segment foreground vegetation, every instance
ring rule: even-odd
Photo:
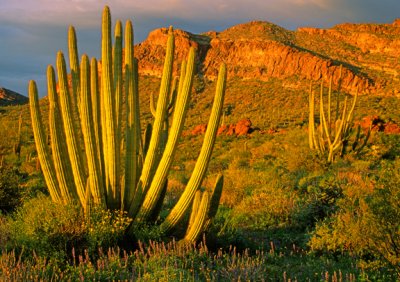
[[[26,157],[33,146],[23,145],[20,160],[10,152],[1,171],[2,195],[1,203],[10,203],[10,207],[2,208],[0,242],[2,251],[1,274],[6,279],[27,273],[39,279],[87,277],[106,280],[111,277],[128,279],[134,277],[150,281],[167,277],[171,280],[187,279],[242,280],[276,280],[293,279],[332,280],[334,275],[343,277],[343,281],[394,281],[398,280],[399,206],[399,136],[374,132],[363,155],[350,155],[331,165],[308,149],[306,127],[292,126],[273,134],[253,133],[247,137],[221,136],[217,139],[215,154],[210,164],[211,170],[223,172],[225,176],[225,189],[221,198],[221,204],[214,223],[204,239],[208,248],[206,253],[204,244],[199,248],[178,246],[168,237],[164,237],[154,228],[150,226],[127,241],[123,232],[130,220],[124,213],[106,213],[94,210],[91,218],[85,218],[79,206],[59,206],[51,203],[34,159],[27,161]],[[164,209],[168,210],[176,201],[188,178],[197,157],[193,149],[201,146],[202,136],[185,136],[170,174],[170,189],[167,193]],[[207,187],[213,185],[212,177],[203,184]],[[169,247],[154,246],[164,241]],[[11,116],[14,109],[6,108]],[[10,193],[6,188],[15,189]]]

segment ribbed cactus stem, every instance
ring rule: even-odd
[[[92,107],[93,125],[97,151],[97,159],[99,160],[101,172],[99,173],[102,175],[103,189],[105,189],[104,182],[105,184],[105,179],[104,170],[105,172],[103,154],[104,156],[103,147],[103,143],[101,123],[101,115],[100,104],[101,102],[99,89],[98,78],[99,73],[98,70],[98,64],[96,58],[91,59],[90,69],[91,75],[90,74],[91,80],[91,101]]]
[[[328,146],[331,147],[332,143],[331,138],[331,131],[330,127],[327,123],[325,115],[323,99],[323,82],[321,82],[320,93],[320,110],[321,120],[320,122],[323,127],[324,132],[326,136],[326,138],[328,142]]]
[[[94,128],[92,127],[93,121],[90,87],[90,77],[89,60],[87,55],[83,55],[81,62],[81,81],[80,79],[81,87],[81,116],[82,130],[84,139],[86,156],[89,175],[88,178],[89,187],[93,201],[97,205],[105,205],[105,200],[103,180],[100,173],[101,171],[101,165],[98,158]]]
[[[183,60],[181,66],[179,81],[178,86],[177,93],[179,94],[182,90],[184,82],[184,78],[186,75],[186,68],[187,64],[185,60]]]
[[[171,127],[170,134],[165,149],[154,176],[149,189],[142,204],[142,206],[138,215],[138,220],[142,222],[146,221],[155,207],[161,194],[162,189],[167,178],[168,173],[170,169],[177,146],[177,143],[182,131],[189,103],[193,80],[194,72],[194,65],[195,53],[194,48],[191,48],[189,52],[186,75],[183,79],[184,79],[182,90],[178,95],[177,102],[176,102],[173,121]]]
[[[184,238],[185,241],[192,242],[196,242],[201,234],[204,230],[205,229],[203,229],[207,219],[207,214],[209,209],[210,203],[209,193],[206,190],[204,193],[203,191],[201,198],[202,198],[197,210],[196,216],[193,222],[187,232]]]
[[[207,220],[204,227],[204,230],[208,229],[208,228],[211,223],[212,219],[216,216],[222,194],[223,187],[224,181],[224,176],[220,173],[217,177],[215,184],[212,191],[212,194],[210,202],[210,207],[207,216]]]
[[[173,208],[161,226],[162,231],[167,232],[177,225],[178,222],[182,219],[192,200],[196,191],[197,191],[201,184],[205,175],[211,155],[215,140],[222,112],[226,81],[226,67],[223,63],[220,68],[218,78],[215,97],[209,121],[205,135],[203,144],[193,172],[183,193],[177,203]]]
[[[59,121],[61,119],[56,91],[55,73],[52,66],[48,66],[47,71],[47,79],[49,103],[49,129],[51,138],[52,156],[54,165],[63,202],[65,203],[69,203],[74,199],[78,199],[74,182],[73,175],[65,141],[65,137],[63,123]]]
[[[126,146],[125,169],[125,189],[123,198],[125,209],[129,210],[130,205],[134,198],[141,168],[140,152],[141,144],[141,135],[139,103],[138,82],[138,76],[137,63],[134,57],[134,35],[131,21],[127,21],[125,27],[125,85],[126,107]]]
[[[105,130],[106,141],[104,145],[106,146],[105,155],[106,174],[107,178],[105,183],[107,192],[107,202],[111,208],[118,208],[120,201],[120,192],[118,188],[117,170],[119,169],[117,166],[117,154],[120,154],[117,150],[116,116],[115,110],[114,89],[112,55],[111,32],[111,17],[109,7],[106,6],[103,11],[102,24],[102,72],[101,87],[104,111],[104,124],[102,125]]]
[[[151,137],[152,133],[152,126],[149,122],[146,126],[146,127],[143,134],[143,148],[142,154],[144,159],[147,153]]]
[[[121,114],[122,110],[120,110],[122,106],[122,84],[123,86],[122,77],[122,26],[121,21],[117,20],[116,23],[114,35],[115,41],[113,51],[113,68],[114,66],[113,72],[114,76],[115,96],[115,106],[116,120],[117,132],[120,132],[121,120]]]
[[[314,117],[315,111],[315,100],[314,93],[312,90],[312,85],[310,82],[309,99],[309,120],[308,129],[309,141],[309,145],[310,149],[315,149],[316,147],[316,145],[314,141],[315,139],[315,115]]]
[[[79,146],[76,132],[77,132],[73,121],[72,108],[70,99],[70,95],[68,86],[68,82],[66,70],[66,66],[64,56],[60,50],[57,55],[57,69],[60,92],[60,106],[65,133],[68,152],[72,168],[75,183],[78,195],[82,205],[85,203],[85,197],[86,177],[81,154]]]
[[[72,96],[71,103],[75,113],[80,113],[80,103],[81,105],[80,98],[80,83],[79,78],[80,80],[79,57],[78,52],[76,34],[74,26],[70,26],[68,32],[68,46],[69,62],[71,74],[72,84]]]
[[[117,193],[121,194],[120,195],[118,201],[122,201],[123,193],[119,184],[120,172],[120,167],[121,135],[121,128],[122,106],[122,97],[123,81],[122,74],[123,76],[122,65],[122,24],[120,20],[116,21],[114,36],[115,40],[113,51],[113,72],[115,95],[114,93],[115,99],[114,109],[115,115],[115,128],[116,134],[115,147],[116,156],[115,160],[116,162],[115,167],[116,167],[115,171],[116,175],[115,177],[117,182],[116,185]]]
[[[29,83],[29,90],[28,88],[29,96],[30,108],[32,124],[36,148],[40,162],[44,177],[46,183],[51,197],[54,202],[62,202],[54,166],[51,160],[50,153],[47,146],[46,140],[46,136],[42,121],[39,107],[37,87],[35,82],[31,80]]]
[[[156,115],[153,126],[151,139],[150,142],[149,147],[143,166],[142,174],[140,178],[140,182],[141,182],[145,192],[146,192],[150,184],[151,179],[154,173],[154,167],[156,163],[157,159],[157,153],[161,138],[161,134],[166,114],[171,81],[174,55],[174,37],[172,28],[171,26],[169,33],[166,52],[166,56],[164,64],[163,73],[161,82],[160,91],[158,98],[157,104]]]
[[[195,221],[197,215],[199,210],[200,202],[201,204],[202,194],[203,193],[201,190],[197,190],[194,197],[192,205],[192,209],[190,214],[189,221],[187,229],[187,231],[190,230],[191,227]]]
[[[331,127],[331,121],[332,123],[331,116],[331,102],[332,90],[333,80],[333,76],[331,76],[329,81],[328,98],[328,123]]]

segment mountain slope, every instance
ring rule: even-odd
[[[259,21],[251,22],[234,26],[222,32],[209,32],[199,35],[180,30],[176,30],[176,55],[179,63],[186,55],[190,46],[195,46],[198,50],[198,70],[200,74],[212,79],[216,76],[221,61],[227,62],[229,77],[238,77],[244,79],[259,79],[263,81],[267,81],[272,78],[286,79],[294,77],[300,79],[328,81],[332,75],[334,83],[338,83],[340,65],[342,65],[343,88],[350,92],[354,93],[357,87],[362,93],[373,94],[398,95],[399,91],[396,86],[400,69],[398,50],[400,46],[400,21],[396,21],[392,24],[346,24],[338,25],[330,29],[300,28],[296,31],[290,31],[271,23]],[[164,50],[167,34],[167,29],[163,28],[151,32],[148,38],[136,47],[136,55],[139,60],[141,74],[160,75],[162,67]]]
[[[28,98],[20,94],[5,88],[0,87],[0,106],[19,105],[25,104],[28,103]]]

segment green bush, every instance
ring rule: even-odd
[[[64,258],[72,247],[80,244],[84,238],[84,234],[85,228],[81,211],[77,206],[65,206],[53,203],[50,198],[44,196],[40,196],[25,202],[21,207],[17,209],[13,215],[9,217],[5,224],[0,227],[0,232],[8,234],[8,239],[3,247],[9,250],[14,249],[18,251],[24,250],[25,254],[31,255],[33,251],[40,256],[58,258]]]
[[[11,215],[6,218],[0,226],[0,247],[9,250],[15,249],[21,252],[23,248],[25,254],[30,255],[34,252],[38,255],[41,256],[59,259],[65,259],[70,255],[73,248],[79,253],[83,253],[85,249],[91,252],[96,252],[101,247],[105,248],[115,246],[122,237],[131,221],[122,211],[111,211],[98,208],[92,208],[89,216],[85,216],[79,205],[62,205],[52,202],[50,198],[42,195],[42,196],[28,200]]]
[[[339,180],[336,175],[329,172],[322,175],[307,175],[300,179],[297,185],[299,192],[301,195],[299,202],[297,204],[297,212],[294,216],[295,221],[300,225],[309,227],[314,226],[316,222],[323,219],[336,211],[337,207],[336,201],[343,196],[342,191],[343,187],[345,184],[344,180]]]
[[[91,209],[90,214],[86,219],[85,230],[86,234],[85,235],[89,250],[95,252],[100,247],[106,248],[114,246],[118,244],[123,238],[127,228],[132,221],[127,215],[127,212],[119,210],[112,211],[110,210],[105,210],[99,207],[95,207]]]
[[[23,175],[16,169],[6,166],[4,167],[0,167],[0,211],[7,213],[13,211],[21,202],[21,191],[20,184],[22,181]]]
[[[345,196],[337,202],[338,208],[337,212],[319,223],[313,233],[309,244],[314,251],[325,252],[347,253],[358,256],[368,262],[364,265],[371,267],[386,264],[395,268],[398,273],[400,273],[400,226],[399,222],[400,214],[400,160],[398,159],[392,162],[384,161],[375,168],[376,176],[371,175],[357,180],[353,185],[348,186],[343,192]]]
[[[368,237],[373,254],[382,259],[389,264],[394,266],[400,275],[400,189],[400,159],[397,159],[393,164],[385,165],[382,168],[383,173],[377,184],[377,188],[372,195],[368,196],[366,201],[370,212],[367,215],[367,224],[371,227],[370,232]]]

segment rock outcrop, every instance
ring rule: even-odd
[[[332,75],[334,84],[338,84],[341,64],[342,66],[342,87],[349,92],[355,92],[357,88],[363,93],[374,93],[381,88],[382,81],[375,80],[364,69],[366,62],[363,58],[363,64],[353,60],[346,61],[341,58],[334,56],[335,51],[333,47],[329,46],[332,56],[322,50],[318,52],[305,43],[301,41],[301,37],[306,41],[313,37],[313,44],[323,37],[341,42],[359,49],[367,49],[372,52],[371,44],[375,44],[375,37],[381,40],[375,52],[392,52],[399,43],[393,37],[400,29],[396,22],[391,25],[375,28],[371,25],[351,25],[347,24],[336,26],[331,29],[301,28],[296,31],[289,31],[272,23],[258,21],[239,25],[230,28],[222,32],[209,32],[199,35],[180,30],[175,30],[176,46],[176,61],[175,70],[176,74],[180,64],[187,54],[188,49],[193,46],[198,50],[197,61],[198,72],[210,79],[214,79],[217,75],[219,65],[223,61],[227,63],[229,76],[245,79],[258,79],[266,81],[272,78],[286,79],[291,77],[316,81],[321,79],[328,81]],[[142,74],[161,76],[168,29],[162,28],[151,32],[146,40],[136,46],[135,54],[139,61],[139,69]],[[384,33],[390,35],[385,37]]]

